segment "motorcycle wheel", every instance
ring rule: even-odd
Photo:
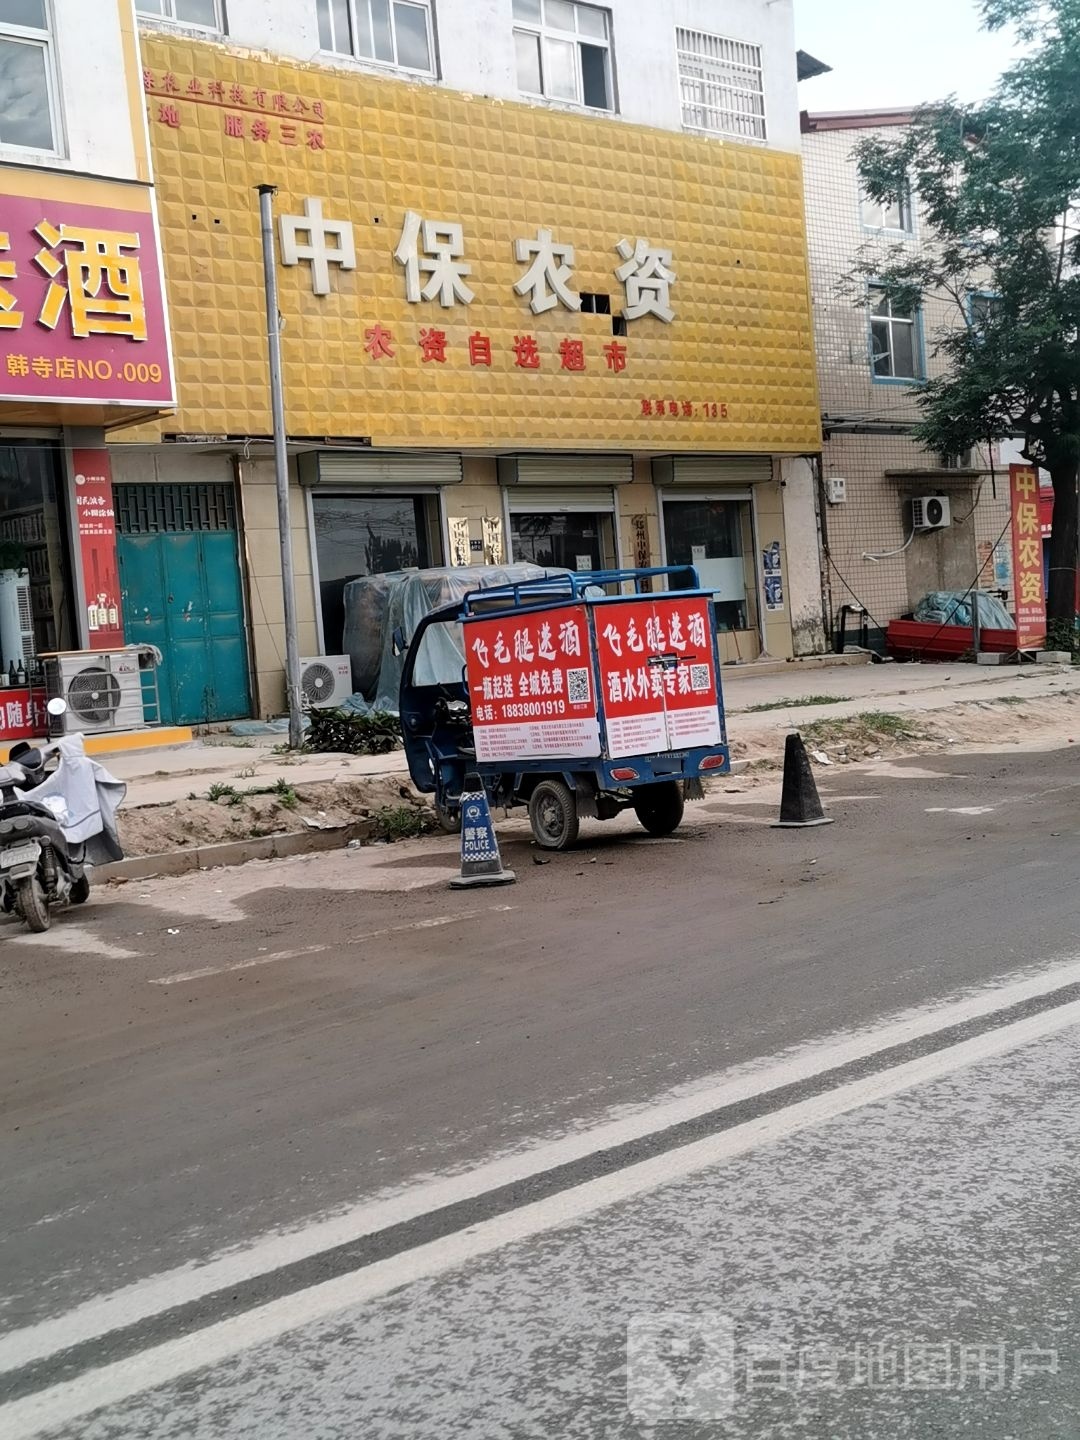
[[[84,874],[72,886],[69,898],[71,905],[82,905],[90,898],[90,879]]]
[[[43,933],[49,929],[51,919],[48,905],[42,886],[35,875],[19,881],[17,886],[16,905],[21,918],[32,932]]]

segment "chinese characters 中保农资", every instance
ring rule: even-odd
[[[470,305],[477,296],[469,281],[473,274],[464,228],[461,222],[429,219],[410,209],[405,212],[393,259],[403,271],[406,302],[414,304],[437,301],[444,309]],[[304,216],[281,216],[282,264],[311,263],[314,294],[329,294],[329,264],[337,264],[343,269],[356,269],[356,254],[351,221],[323,219],[321,200],[309,196],[304,202]],[[540,227],[534,236],[514,239],[512,251],[518,264],[525,267],[512,289],[528,301],[532,313],[539,315],[561,306],[573,313],[581,311],[581,296],[573,288],[574,245],[553,239],[553,231]],[[624,238],[612,246],[623,262],[611,271],[624,289],[623,317],[629,322],[651,316],[669,324],[676,318],[671,296],[677,277],[672,267],[672,252],[638,236],[633,244]],[[614,343],[604,349],[608,368],[618,371],[624,368],[625,348]],[[563,369],[582,369],[575,350],[563,358]],[[297,245],[297,231],[308,235],[308,243]]]

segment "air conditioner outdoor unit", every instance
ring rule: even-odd
[[[300,659],[300,680],[302,705],[305,709],[338,707],[354,693],[351,658],[347,655],[304,658]]]
[[[146,728],[142,677],[138,652],[73,652],[45,658],[44,665],[47,699],[62,698],[67,704],[68,710],[60,717],[51,717],[50,730],[53,735],[77,733],[93,734]]]
[[[28,666],[36,651],[32,620],[30,583],[28,571],[8,569],[0,571],[0,657],[5,667],[9,667],[12,661]]]
[[[924,532],[946,528],[951,525],[951,505],[949,496],[936,495],[912,498],[912,524],[914,532]]]

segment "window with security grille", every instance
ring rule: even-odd
[[[676,41],[683,124],[685,128],[744,140],[764,141],[767,137],[761,46],[708,33],[677,28]]]
[[[117,485],[113,488],[117,528],[120,535],[140,535],[205,531],[231,531],[236,529],[235,491],[230,484],[210,484],[146,485]]]

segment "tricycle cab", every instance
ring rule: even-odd
[[[434,795],[440,816],[451,825],[467,774],[478,774],[494,803],[528,805],[535,839],[544,848],[564,849],[575,840],[580,815],[606,818],[632,807],[652,834],[669,833],[682,818],[684,796],[699,794],[701,778],[730,770],[710,592],[700,590],[692,568],[657,569],[559,574],[501,589],[470,593],[461,603],[427,615],[413,637],[402,676],[400,707],[406,752],[414,785]],[[652,584],[662,578],[670,588],[652,594]],[[435,626],[445,630],[436,643]]]

